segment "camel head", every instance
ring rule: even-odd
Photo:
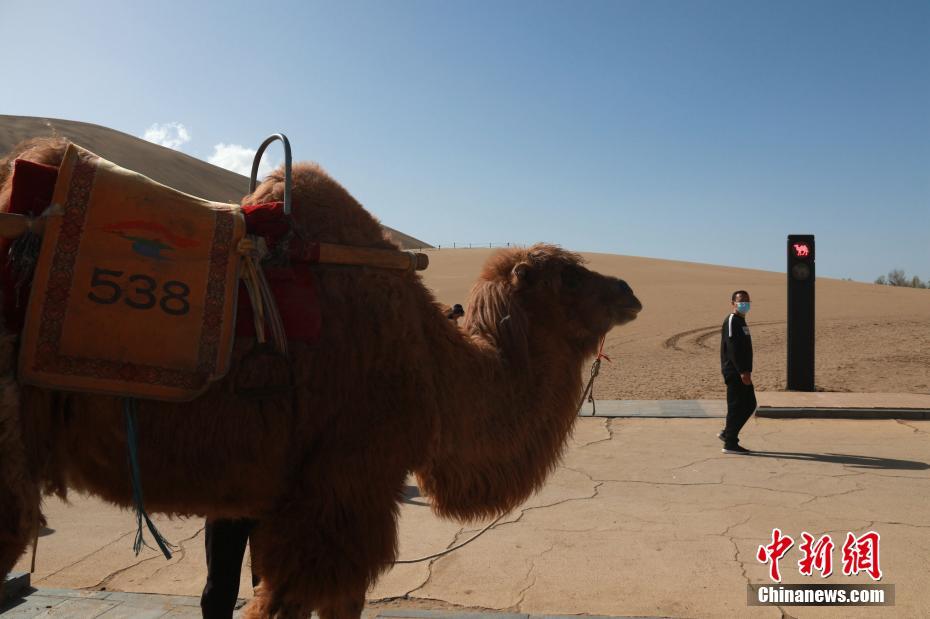
[[[585,355],[594,353],[601,337],[613,327],[627,323],[635,319],[643,307],[627,283],[621,279],[596,273],[583,266],[583,260],[579,255],[552,245],[538,244],[528,248],[501,251],[490,258],[471,294],[465,318],[465,329],[476,335],[483,336],[515,357],[526,354],[528,338],[545,333],[547,338],[561,333],[562,344]]]
[[[528,248],[499,251],[488,260],[467,301],[463,329],[480,351],[477,362],[462,364],[463,387],[444,404],[442,421],[436,425],[437,437],[416,473],[421,490],[432,498],[433,509],[439,514],[467,521],[506,513],[539,489],[558,462],[578,412],[584,358],[595,354],[601,338],[613,327],[633,321],[643,307],[625,281],[588,270],[579,255],[551,245],[538,244]]]

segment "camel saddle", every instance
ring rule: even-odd
[[[240,260],[237,248],[246,231],[245,218],[238,206],[207,201],[175,190],[112,163],[72,143],[68,147],[54,183],[42,242],[29,294],[20,347],[19,377],[22,382],[47,388],[176,401],[193,399],[229,370],[235,326]]]

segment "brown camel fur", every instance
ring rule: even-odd
[[[417,274],[356,267],[316,266],[325,328],[317,345],[289,344],[293,391],[259,401],[236,397],[237,382],[257,380],[255,368],[242,372],[242,355],[252,343],[237,342],[237,366],[202,397],[183,405],[142,400],[138,415],[139,455],[146,506],[150,512],[191,516],[257,519],[252,558],[263,581],[245,616],[307,616],[316,608],[322,617],[359,617],[368,587],[396,559],[396,521],[407,474],[414,471],[438,515],[465,520],[485,518],[510,511],[539,488],[557,463],[576,417],[583,366],[609,328],[632,321],[642,307],[625,281],[586,270],[578,255],[543,244],[498,252],[488,261],[470,295],[461,329],[448,320]],[[68,489],[91,493],[125,508],[132,505],[121,400],[117,398],[20,387],[7,379],[0,416],[0,574],[5,574],[24,550],[38,525],[40,492],[64,495]],[[395,247],[383,238],[379,223],[315,164],[297,164],[293,171],[293,214],[309,239],[360,246]],[[54,165],[60,163],[64,141],[29,143],[14,154]],[[281,200],[283,183],[279,170],[242,203]],[[6,177],[0,195],[9,198]]]

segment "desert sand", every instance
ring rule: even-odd
[[[724,319],[730,311],[730,295],[734,290],[745,289],[751,293],[752,308],[747,320],[752,331],[755,354],[753,378],[758,391],[782,391],[786,384],[786,336],[787,286],[785,273],[609,254],[584,254],[591,269],[626,279],[645,307],[637,321],[609,333],[604,351],[613,361],[603,364],[595,386],[596,399],[710,399],[726,397],[719,366],[719,334]],[[899,288],[818,277],[816,285],[816,357],[815,382],[818,390],[837,392],[865,392],[930,393],[930,290]],[[429,250],[430,266],[423,279],[443,304],[465,303],[470,286],[493,249]]]

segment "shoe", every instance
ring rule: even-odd
[[[754,453],[738,444],[734,446],[725,446],[722,448],[722,452],[728,454],[740,454],[744,455]]]
[[[721,430],[717,435],[717,438],[721,441],[725,443],[726,441],[725,434],[725,430]]]

